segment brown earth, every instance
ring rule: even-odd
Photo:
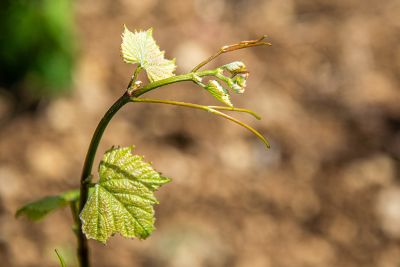
[[[57,266],[54,248],[60,249],[70,267],[75,265],[74,251],[75,239],[70,227],[72,219],[67,209],[53,214],[43,221],[34,224],[25,219],[15,220],[14,212],[21,205],[36,198],[77,187],[83,160],[93,130],[106,109],[124,91],[133,67],[123,63],[119,55],[120,36],[123,23],[132,29],[154,28],[154,36],[169,58],[177,57],[178,73],[185,72],[223,45],[268,34],[273,46],[241,51],[216,59],[215,66],[239,59],[246,63],[251,74],[246,94],[232,97],[236,106],[249,107],[262,115],[263,120],[257,122],[245,115],[239,116],[267,136],[273,146],[267,152],[260,141],[243,129],[204,112],[159,105],[136,104],[125,107],[110,125],[99,150],[99,155],[112,145],[136,145],[136,152],[154,163],[156,169],[174,180],[156,194],[162,204],[156,206],[157,229],[147,241],[126,240],[118,236],[113,237],[106,246],[90,241],[94,266],[159,266],[314,267],[329,266],[352,267],[400,267],[400,45],[400,2],[396,0],[378,1],[347,0],[325,1],[262,0],[213,1],[209,0],[175,1],[82,0],[75,3],[76,33],[80,47],[73,94],[45,104],[37,113],[16,117],[0,127],[0,266]],[[151,97],[217,104],[211,97],[191,83],[167,87],[151,94]],[[7,99],[1,99],[2,117],[7,114]]]

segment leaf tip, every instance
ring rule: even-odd
[[[172,182],[172,178],[171,178],[164,176],[159,177],[165,181],[165,184],[168,183]]]

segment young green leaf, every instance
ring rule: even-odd
[[[23,215],[34,221],[40,220],[54,210],[65,206],[72,202],[78,201],[79,197],[79,190],[71,190],[73,191],[68,191],[58,195],[54,196],[48,196],[27,204],[19,209],[16,213],[16,217]]]
[[[230,96],[227,90],[221,86],[221,85],[218,81],[214,80],[210,80],[208,84],[205,87],[205,89],[211,93],[216,99],[227,105],[231,107],[233,107],[232,102],[231,104]]]
[[[155,222],[153,205],[158,203],[153,192],[159,188],[163,184],[168,183],[170,179],[162,176],[152,168],[150,164],[143,161],[142,157],[130,154],[133,147],[126,147],[124,148],[112,148],[105,153],[99,167],[99,174],[100,178],[83,209],[80,215],[82,222],[82,229],[88,238],[96,239],[101,242],[105,243],[110,236],[116,233],[120,233],[123,237],[144,239],[149,236],[154,229],[154,222]]]
[[[152,35],[152,28],[146,31],[130,32],[126,26],[122,35],[121,51],[123,59],[126,63],[137,64],[141,67],[146,70],[149,80],[152,82],[170,77],[174,75],[173,73],[176,68],[175,59],[171,60],[164,59],[164,51],[161,52]]]
[[[233,78],[231,78],[228,82],[229,87],[233,89],[236,93],[240,93],[240,94],[244,93],[246,86],[246,82],[248,78],[249,74],[250,73],[244,72],[246,73],[240,73],[236,74]]]
[[[247,72],[247,71],[246,67],[244,63],[240,61],[235,61],[230,63],[229,63],[221,67],[221,68],[225,69],[231,73],[233,75],[240,73]]]

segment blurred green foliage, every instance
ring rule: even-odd
[[[69,89],[71,84],[74,58],[73,29],[73,12],[71,0],[0,0],[0,23],[1,27],[0,42],[0,86],[17,95],[21,95],[21,89],[26,97],[27,90],[32,98],[37,98],[44,96],[52,96]]]

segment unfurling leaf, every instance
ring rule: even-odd
[[[154,222],[155,222],[153,205],[158,203],[153,193],[162,185],[169,182],[170,179],[162,176],[152,168],[150,164],[143,161],[142,157],[130,154],[133,147],[126,147],[124,148],[112,148],[105,153],[99,167],[99,174],[100,178],[83,209],[80,215],[82,222],[82,229],[88,238],[96,239],[101,242],[105,243],[110,236],[116,233],[120,233],[123,237],[144,239],[149,236],[154,229]]]
[[[142,68],[146,70],[149,80],[152,82],[170,77],[174,75],[173,73],[176,68],[175,59],[171,60],[164,59],[164,51],[161,52],[152,35],[152,28],[146,31],[130,32],[126,26],[122,35],[121,51],[123,59],[126,63],[137,64]]]
[[[227,87],[231,89],[236,93],[244,93],[246,85],[246,81],[249,75],[249,74],[244,63],[240,61],[235,61],[228,64],[222,66],[214,70],[215,72],[214,76],[227,85]],[[218,100],[231,107],[233,107],[228,90],[221,85],[217,80],[210,80],[207,85],[194,81],[208,91]],[[224,74],[224,70],[230,73],[229,77]]]
[[[249,75],[249,74],[246,67],[244,63],[240,61],[236,61],[225,65],[221,67],[223,70],[227,70],[231,75],[231,77],[230,78],[226,77],[221,77],[227,84],[227,85],[237,93],[244,93],[246,85],[246,81]]]
[[[65,206],[72,202],[78,201],[79,197],[79,190],[75,190],[69,191],[63,193],[59,195],[52,196],[48,196],[33,202],[27,204],[19,209],[16,213],[16,217],[23,215],[34,221],[40,220],[54,210]]]
[[[211,80],[206,86],[205,89],[209,91],[216,99],[231,107],[233,106],[230,100],[230,96],[226,89],[221,86],[219,82],[215,80]]]
[[[247,71],[246,67],[244,63],[240,61],[235,61],[220,67],[224,69],[225,69],[231,73],[233,75],[240,73],[247,72]]]
[[[231,88],[237,93],[244,93],[246,85],[246,82],[249,75],[250,74],[246,72],[244,73],[239,73],[229,80],[230,82],[228,83],[230,87]]]

